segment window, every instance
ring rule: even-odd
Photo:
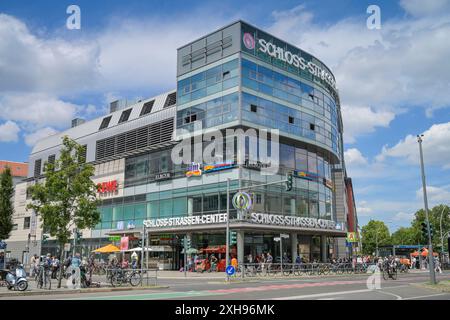
[[[292,124],[294,123],[294,117],[290,116],[289,117],[289,123]]]
[[[315,125],[311,123],[310,124],[310,130],[314,130],[313,131],[315,130]]]
[[[30,227],[30,221],[31,217],[25,217],[24,220],[23,229],[29,229]]]
[[[257,106],[253,104],[251,104],[250,109],[251,112],[257,112]]]
[[[151,113],[155,100],[151,100],[151,101],[144,103],[144,104],[141,111],[140,116],[142,116],[146,114]]]
[[[18,230],[18,224],[13,224],[12,226],[12,230]]]
[[[256,202],[257,204],[261,204],[262,200],[262,198],[261,194],[256,194]]]
[[[101,126],[100,124],[99,130],[101,130],[107,128],[112,117],[113,116],[107,116],[109,117],[105,117],[102,121]]]
[[[35,160],[34,171],[34,177],[38,177],[41,173],[41,163],[42,163],[41,159],[37,159],[39,160]]]
[[[128,120],[131,113],[132,108],[127,110],[123,111],[121,115],[118,123],[120,123],[124,122]]]
[[[169,94],[166,99],[164,106],[164,108],[171,106],[176,104],[176,92],[172,92],[174,93]]]
[[[54,155],[50,155],[48,158],[48,163],[50,164],[54,164],[55,162],[55,155],[53,154]]]

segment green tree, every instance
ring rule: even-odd
[[[444,237],[446,233],[450,230],[450,207],[446,205],[441,204],[436,206],[429,210],[429,216],[430,224],[433,229],[432,242],[434,250],[441,251],[441,237],[440,220],[442,214],[442,229]],[[426,222],[425,216],[425,212],[422,208],[415,213],[414,219],[411,224],[411,225],[414,230],[415,238],[415,244],[419,243],[423,245],[428,245],[428,238],[423,237],[421,230],[421,223]],[[445,242],[446,238],[444,240],[444,248],[448,247]]]
[[[43,228],[47,230],[51,236],[56,238],[60,248],[60,261],[63,261],[63,249],[64,243],[68,242],[75,228],[79,229],[92,228],[100,221],[100,215],[97,209],[99,203],[96,194],[97,188],[91,178],[94,174],[94,168],[92,164],[87,164],[84,158],[84,147],[80,145],[68,137],[64,136],[59,158],[53,163],[45,163],[44,170],[44,181],[29,187],[33,202],[26,207],[34,210],[43,223]],[[60,268],[58,284],[58,288],[61,288],[62,272],[62,268]]]
[[[417,245],[416,237],[417,239],[416,230],[412,227],[401,227],[395,231],[392,235],[392,241],[391,241],[393,245]]]
[[[12,199],[14,192],[12,177],[10,168],[6,167],[4,171],[0,175],[0,240],[4,240],[8,239],[12,230],[13,226],[13,221],[12,217],[14,210],[13,206]]]
[[[370,220],[367,225],[363,226],[361,236],[363,251],[364,254],[370,254],[376,253],[376,248],[382,246],[391,245],[391,239],[388,227],[381,221],[374,220]]]

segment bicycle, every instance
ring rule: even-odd
[[[128,272],[125,270],[121,270],[112,275],[111,279],[111,283],[113,287],[117,287],[120,286],[125,283],[130,283],[131,286],[138,286],[142,281],[142,276],[139,271],[134,271]]]
[[[394,280],[398,279],[397,278],[397,273],[398,275],[397,269],[393,264],[389,264],[389,265],[383,267],[383,279],[385,280],[389,280],[387,279],[391,278]]]
[[[40,289],[45,289],[50,290],[51,288],[51,278],[49,273],[49,269],[47,266],[41,265],[40,264],[37,278],[37,287]]]

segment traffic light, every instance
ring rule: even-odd
[[[230,245],[234,245],[237,244],[237,232],[234,231],[230,231]]]
[[[424,222],[422,222],[421,225],[421,230],[423,238],[428,242],[428,233],[427,224]]]
[[[49,240],[47,240],[49,237],[50,236],[46,234],[42,234],[42,243],[45,243]]]
[[[433,236],[433,227],[430,223],[430,237],[432,240]]]
[[[286,180],[287,178],[286,185],[286,191],[291,191],[292,189],[293,182],[292,181],[293,178],[292,174],[286,174]]]
[[[189,237],[185,237],[183,240],[183,245],[186,249],[187,250],[191,248],[191,239]]]
[[[77,242],[81,240],[82,236],[82,232],[78,230],[76,230],[75,233],[76,240]]]
[[[138,241],[138,247],[142,247],[143,241],[144,240],[140,239]]]

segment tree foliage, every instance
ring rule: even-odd
[[[61,260],[62,258],[62,247],[70,238],[75,228],[79,229],[92,228],[100,221],[100,214],[97,209],[98,201],[96,197],[97,188],[91,178],[94,174],[94,168],[92,164],[86,164],[84,157],[84,148],[73,140],[64,135],[62,148],[60,152],[60,157],[53,163],[45,163],[44,168],[44,181],[29,187],[33,201],[26,207],[34,210],[43,223],[43,228],[49,232],[51,236],[56,238],[60,246]],[[58,287],[60,287],[61,281],[61,274]]]
[[[370,220],[367,225],[362,227],[362,245],[363,253],[371,255],[376,252],[377,243],[378,247],[392,244],[391,243],[391,239],[388,227],[381,221],[374,220]]]
[[[14,211],[12,199],[14,193],[14,189],[13,184],[11,171],[9,167],[6,167],[4,171],[0,175],[0,240],[4,240],[8,239],[12,230],[13,226],[13,221],[12,217]]]
[[[418,244],[417,239],[417,231],[412,227],[401,227],[395,231],[392,235],[392,241],[391,241],[393,245],[416,245]]]

